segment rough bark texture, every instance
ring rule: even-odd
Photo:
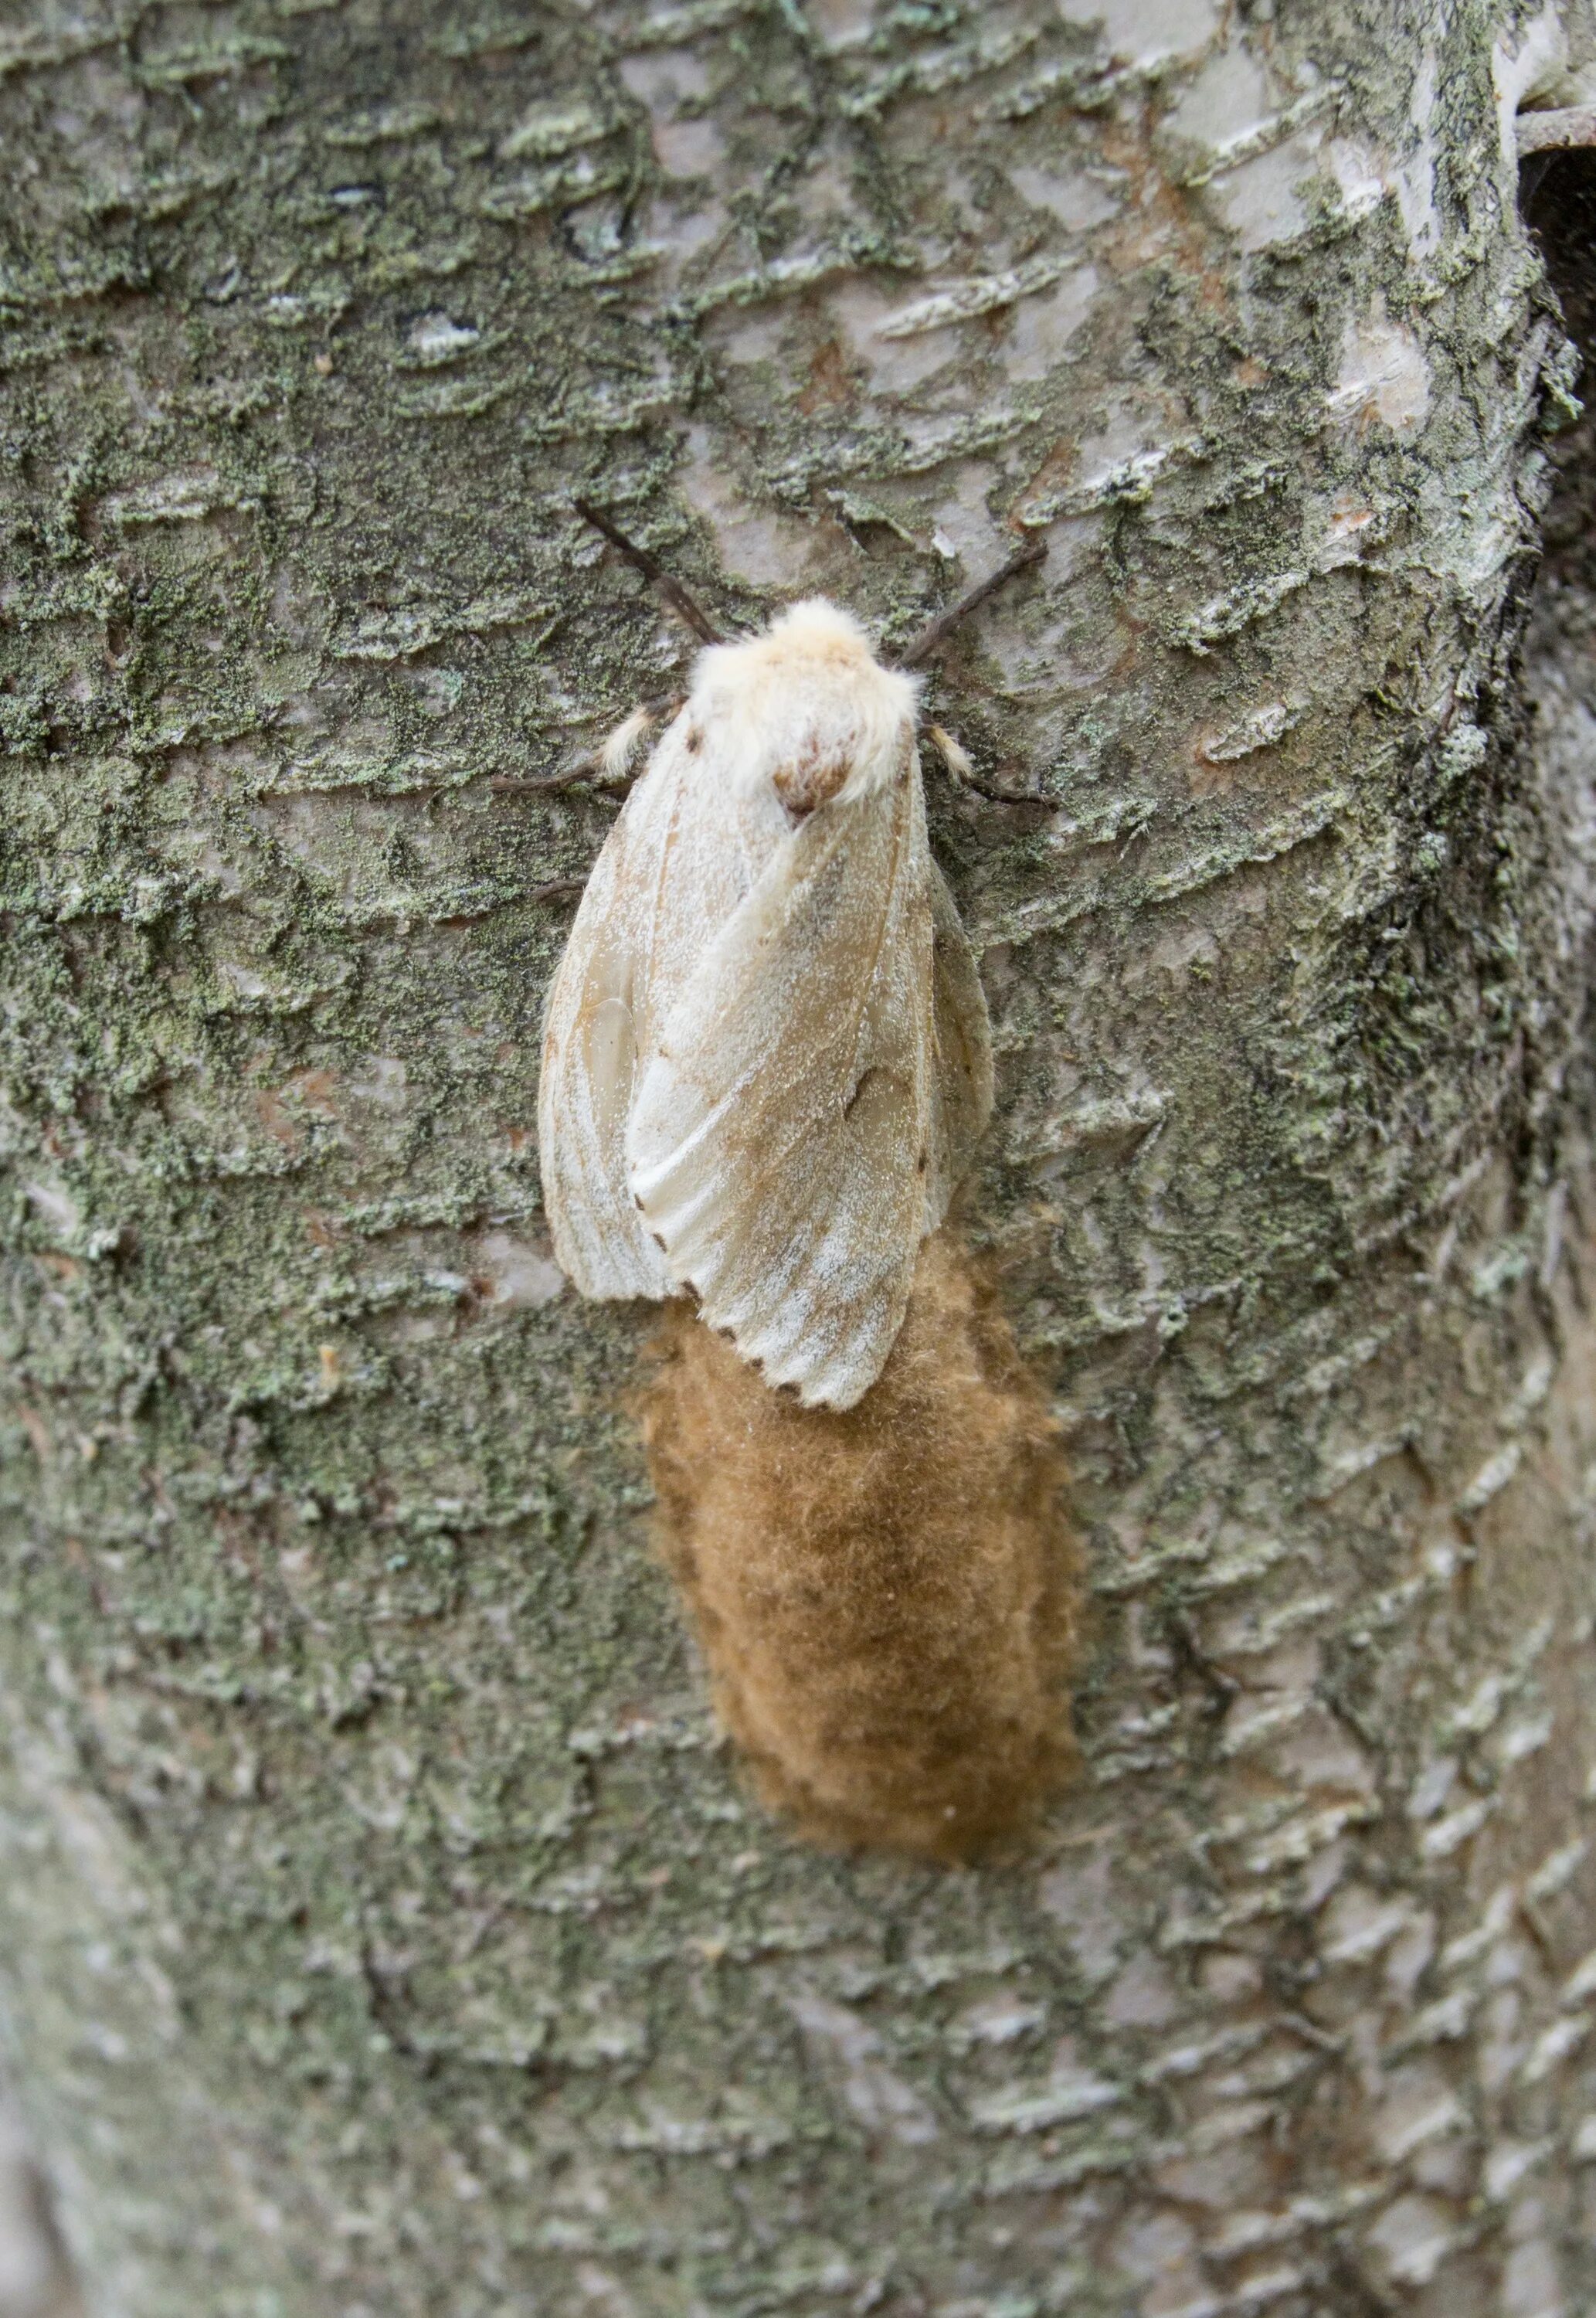
[[[4,335],[5,1502],[0,1579],[0,2019],[97,2318],[928,2313],[970,2318],[1577,2313],[1596,2306],[1592,1543],[1596,1484],[1587,1013],[1596,731],[1589,545],[1564,541],[1524,680],[1519,641],[1574,364],[1515,202],[1511,108],[1554,80],[1552,13],[1319,0],[1012,4],[701,0],[40,4],[0,32]],[[1068,1418],[1095,1606],[1080,1782],[1024,1865],[954,1872],[808,1854],[745,1799],[645,1538],[639,1445],[622,1404],[646,1318],[562,1295],[540,1229],[532,1121],[541,990],[609,808],[533,786],[680,666],[680,638],[568,512],[573,490],[620,510],[728,622],[818,586],[900,636],[1030,526],[1053,547],[945,661],[933,702],[1021,810],[934,786],[935,839],[981,950],[1000,1046],[1000,1109],[973,1207],[1020,1335]]]

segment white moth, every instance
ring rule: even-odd
[[[602,1298],[695,1295],[703,1320],[729,1335],[741,1356],[808,1404],[848,1408],[875,1382],[900,1329],[920,1241],[938,1226],[991,1110],[992,1074],[986,1005],[968,943],[928,846],[916,737],[916,682],[879,664],[856,621],[817,598],[785,611],[765,634],[703,651],[686,702],[661,736],[595,865],[550,993],[538,1123],[544,1194],[558,1262],[584,1295]],[[628,750],[639,735],[632,719],[615,740]]]

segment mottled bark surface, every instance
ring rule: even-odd
[[[1575,367],[1514,202],[1513,104],[1559,91],[1551,11],[1116,0],[1091,8],[691,0],[682,6],[67,1],[12,10],[0,40],[6,566],[1,587],[7,1273],[0,1609],[0,2029],[99,2318],[937,2313],[958,2318],[1573,2314],[1596,2305],[1592,1551],[1596,1465],[1586,1016],[1596,750],[1589,550],[1560,535],[1525,679],[1519,639]],[[1017,1327],[1068,1419],[1095,1597],[1080,1783],[1025,1865],[977,1873],[812,1856],[742,1796],[647,1540],[629,1387],[644,1319],[563,1295],[542,1229],[532,1137],[540,993],[610,807],[534,786],[681,667],[680,638],[568,511],[573,490],[615,508],[730,623],[823,587],[898,638],[1030,526],[1053,547],[944,661],[932,700],[1017,809],[932,784],[934,838],[980,949],[1000,1047],[1000,1111],[971,1205]]]

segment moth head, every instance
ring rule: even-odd
[[[707,734],[731,782],[746,795],[772,790],[792,820],[801,819],[823,803],[856,801],[889,787],[905,771],[912,746],[919,693],[913,678],[881,666],[859,622],[823,598],[811,598],[782,612],[762,635],[706,650],[695,671],[689,711],[695,726]]]

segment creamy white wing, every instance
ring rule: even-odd
[[[686,982],[708,940],[748,891],[751,868],[735,822],[718,811],[700,777],[700,756],[685,711],[666,732],[605,841],[589,878],[551,988],[545,1012],[539,1108],[540,1166],[556,1258],[578,1289],[589,1298],[670,1297],[679,1287],[638,1212],[627,1182],[623,1137],[642,1065],[650,1055],[659,1022]]]
[[[933,879],[918,764],[910,753],[894,785],[860,800],[820,804],[775,851],[750,893],[708,948],[660,1029],[658,1050],[642,1073],[626,1139],[631,1189],[675,1276],[698,1294],[703,1319],[725,1332],[772,1384],[793,1384],[806,1403],[851,1406],[878,1377],[902,1319],[916,1256],[928,1225],[933,1123]]]

